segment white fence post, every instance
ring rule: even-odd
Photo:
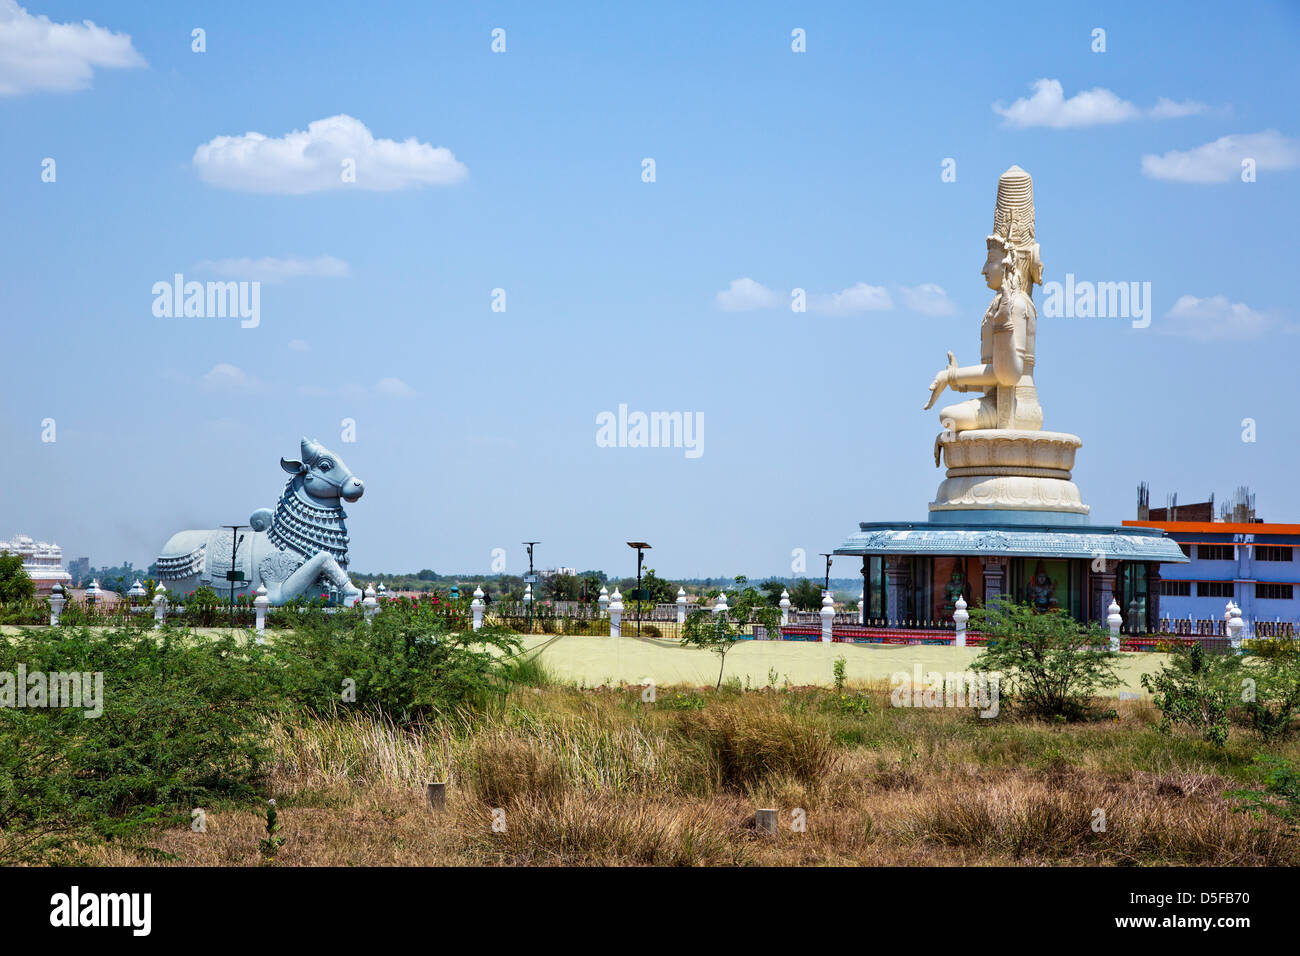
[[[361,602],[366,623],[372,624],[374,616],[379,608],[377,597],[377,593],[373,585],[368,585],[365,590],[363,599]]]
[[[165,587],[161,583],[156,586],[155,595],[152,601],[154,608],[155,629],[159,629],[162,627],[168,607],[167,592]]]
[[[49,600],[51,609],[50,620],[50,626],[55,627],[59,626],[59,619],[63,608],[66,602],[63,588],[61,584],[57,583],[53,586]]]
[[[1110,641],[1110,651],[1116,651],[1120,650],[1120,630],[1123,620],[1120,612],[1120,608],[1116,600],[1113,597],[1108,609],[1107,623],[1111,634]]]
[[[624,608],[623,607],[621,594],[616,586],[609,606],[610,628],[610,636],[614,638],[621,637],[621,619]]]
[[[471,603],[471,610],[473,618],[473,630],[478,631],[482,626],[485,606],[484,601],[484,593],[479,585],[473,593],[473,599]]]
[[[788,590],[783,589],[779,603],[781,611],[781,624],[783,627],[789,625],[789,612],[791,605]]]
[[[685,624],[686,610],[686,604],[687,602],[684,588],[680,587],[676,597],[676,621],[679,626]]]
[[[824,591],[821,612],[821,642],[831,642],[833,638],[833,625],[834,609],[832,591]]]
[[[256,619],[256,643],[264,643],[265,617],[270,603],[267,590],[263,581],[258,586],[253,604],[255,609]],[[366,594],[373,595],[373,589],[368,589]]]
[[[969,619],[968,606],[963,596],[959,595],[955,608],[953,617],[955,625],[955,646],[965,647],[967,643],[967,623]]]

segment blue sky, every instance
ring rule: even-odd
[[[988,293],[980,276],[998,174],[1015,162],[1033,174],[1045,280],[1151,282],[1151,327],[1120,318],[1039,318],[1037,380],[1047,428],[1083,437],[1074,478],[1101,525],[1132,517],[1138,481],[1187,501],[1249,483],[1267,520],[1295,521],[1297,294],[1295,255],[1300,189],[1300,12],[1295,4],[1043,4],[1007,12],[970,4],[196,4],[0,1],[0,177],[7,228],[0,232],[6,347],[0,441],[7,450],[0,537],[25,532],[100,563],[149,562],[172,531],[243,521],[282,489],[278,460],[308,434],[340,453],[368,490],[348,511],[355,570],[485,570],[498,546],[518,571],[524,539],[539,539],[538,562],[628,573],[636,563],[624,541],[649,540],[661,575],[789,574],[793,548],[806,549],[810,571],[863,520],[922,519],[941,477],[930,457],[938,419],[921,408],[948,349],[973,363]],[[243,329],[236,318],[156,318],[152,285],[180,273],[191,279],[262,277],[260,325]],[[597,447],[596,415],[619,407],[702,414],[704,450]],[[295,167],[267,142],[298,131],[313,140]],[[337,155],[361,143],[357,183],[336,182]],[[1256,181],[1241,181],[1240,156],[1257,159]],[[808,312],[788,308],[794,287],[808,293]],[[342,419],[356,420],[356,443],[341,442]],[[506,312],[491,311],[493,288],[506,290]],[[206,53],[192,52],[192,29],[205,30]],[[805,30],[807,52],[792,52],[792,30]],[[750,295],[718,299],[740,279]]]

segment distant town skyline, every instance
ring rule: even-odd
[[[381,11],[293,3],[189,9],[136,2],[0,0],[0,98],[8,350],[0,438],[9,453],[0,538],[26,533],[94,563],[147,565],[174,531],[240,522],[277,500],[286,478],[277,465],[307,435],[336,448],[367,488],[347,509],[352,569],[491,569],[500,550],[510,574],[527,568],[523,539],[560,564],[617,573],[636,565],[626,541],[649,540],[648,562],[665,578],[822,576],[821,560],[864,521],[922,520],[942,474],[929,463],[938,419],[921,408],[946,348],[973,362],[989,294],[980,275],[999,173],[1016,163],[1033,175],[1045,286],[1038,294],[1037,371],[1045,425],[1083,438],[1074,478],[1098,525],[1135,517],[1137,484],[1191,501],[1250,485],[1268,522],[1300,522],[1295,506],[1296,213],[1300,206],[1299,10],[1292,4],[1030,7],[1009,20],[978,7],[743,4],[634,7],[390,4]]]

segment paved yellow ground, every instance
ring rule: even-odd
[[[741,641],[727,654],[724,679],[738,678],[752,688],[775,685],[831,685],[834,660],[845,657],[847,680],[855,682],[887,682],[896,671],[911,674],[918,663],[924,671],[953,672],[968,670],[981,649],[933,645],[854,644],[787,641]],[[641,683],[650,678],[658,686],[713,686],[718,679],[719,659],[713,651],[681,646],[676,641],[652,639],[535,635],[524,638],[524,647],[538,652],[548,671],[560,681],[589,687],[611,684]],[[1122,691],[1142,693],[1140,675],[1158,670],[1168,655],[1153,653],[1122,653],[1116,670],[1125,684],[1108,692],[1115,697]],[[225,633],[221,628],[200,628],[195,633],[213,636]],[[18,633],[22,628],[2,626],[0,633]],[[244,629],[236,635],[245,640],[251,633]],[[274,631],[268,629],[267,636],[274,641]]]
[[[773,641],[741,641],[727,654],[724,679],[738,678],[752,688],[768,685],[770,672],[778,686],[789,680],[792,685],[832,684],[834,660],[845,657],[847,680],[864,682],[887,681],[896,671],[911,673],[918,663],[923,671],[955,672],[969,669],[980,649],[932,645],[900,645]],[[677,685],[711,686],[718,680],[719,662],[716,652],[681,646],[672,641],[650,639],[538,635],[525,639],[525,646],[538,652],[545,667],[559,680],[593,686],[611,683],[640,683],[650,678],[659,686]],[[1157,670],[1168,655],[1152,653],[1122,653],[1117,671],[1125,685],[1108,692],[1117,697],[1121,690],[1141,692],[1140,674]]]

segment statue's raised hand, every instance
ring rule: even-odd
[[[946,368],[936,375],[930,387],[931,397],[923,408],[927,410],[933,406],[939,395],[953,380],[952,374],[958,367],[953,351],[947,352],[948,364]]]

